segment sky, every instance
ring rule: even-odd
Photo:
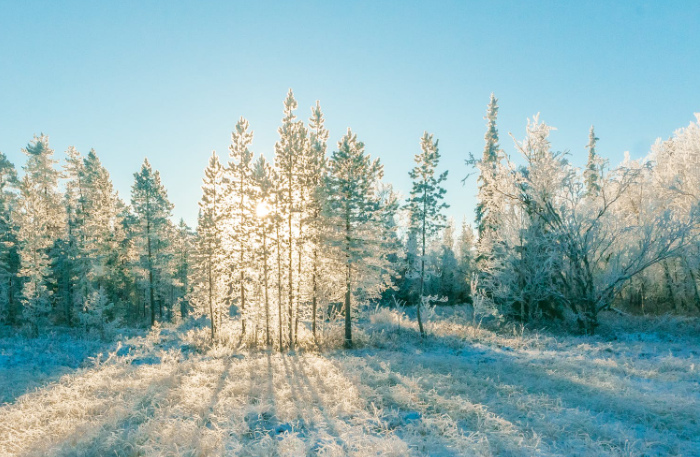
[[[121,197],[128,201],[134,174],[146,157],[160,173],[174,207],[174,216],[195,225],[203,171],[213,149],[226,161],[231,132],[240,116],[247,117],[255,134],[252,150],[272,159],[286,91],[292,88],[299,103],[298,117],[308,119],[316,100],[320,100],[330,134],[329,152],[350,126],[373,157],[380,157],[385,167],[385,180],[406,196],[410,189],[409,173],[424,130],[440,139],[441,169],[449,171],[447,190],[448,215],[472,222],[476,200],[476,177],[460,182],[472,170],[464,164],[470,152],[480,156],[484,143],[486,105],[493,91],[499,100],[498,130],[505,153],[516,154],[509,133],[522,140],[528,118],[539,112],[541,119],[558,129],[550,135],[555,150],[569,150],[573,164],[584,165],[590,125],[595,125],[599,153],[616,164],[628,150],[634,158],[644,156],[657,137],[665,138],[694,120],[693,113],[700,111],[700,2],[694,1],[365,1],[272,2],[198,1],[41,2],[0,0],[0,149],[19,169],[26,159],[21,151],[35,134],[45,133],[60,159],[70,144],[86,154],[93,147],[110,173]]]

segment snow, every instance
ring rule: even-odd
[[[58,332],[37,339],[3,336],[0,340],[0,385],[4,404],[0,405],[0,455],[254,455],[389,456],[422,455],[623,455],[627,456],[700,455],[700,322],[696,319],[621,318],[603,314],[601,329],[596,337],[578,337],[559,332],[509,327],[489,328],[472,326],[468,308],[439,309],[426,325],[430,339],[421,343],[414,318],[384,309],[362,319],[356,330],[356,350],[342,350],[340,332],[324,334],[320,346],[300,344],[298,352],[279,353],[228,346],[208,347],[207,328],[191,324],[126,335],[111,344]]]

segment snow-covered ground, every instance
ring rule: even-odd
[[[347,352],[336,347],[333,328],[325,334],[323,343],[285,354],[225,347],[209,348],[204,344],[207,329],[173,327],[107,344],[61,334],[32,340],[9,337],[0,338],[0,441],[0,456],[102,456],[321,455],[397,455],[625,455],[700,455],[700,322],[694,320],[605,317],[599,337],[572,337],[559,332],[476,329],[469,321],[468,310],[458,308],[432,318],[429,341],[420,343],[414,321],[385,310],[371,316],[356,333],[358,348]]]

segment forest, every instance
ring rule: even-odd
[[[316,103],[307,122],[296,117],[297,104],[291,89],[286,98],[273,159],[252,152],[253,131],[243,116],[234,127],[226,163],[214,151],[204,172],[197,228],[174,222],[173,207],[159,175],[145,159],[134,179],[129,203],[118,196],[95,150],[83,155],[71,146],[59,161],[44,134],[34,137],[23,151],[27,157],[20,178],[14,165],[0,155],[0,320],[35,337],[57,324],[112,335],[121,326],[143,327],[205,315],[214,341],[233,329],[247,345],[292,349],[307,328],[315,340],[318,327],[342,317],[345,347],[352,347],[352,319],[357,312],[379,306],[414,306],[421,336],[426,337],[421,311],[430,307],[469,303],[481,315],[515,320],[524,324],[539,321],[558,323],[573,331],[594,334],[600,311],[611,310],[623,314],[696,314],[700,311],[698,226],[700,129],[697,121],[654,144],[648,156],[611,166],[596,153],[597,136],[591,126],[586,168],[570,165],[567,151],[553,151],[547,138],[552,128],[535,116],[527,123],[525,139],[513,139],[515,157],[502,150],[497,125],[498,104],[493,94],[487,107],[484,154],[466,157],[465,175],[478,181],[478,203],[473,224],[466,215],[459,225],[443,216],[446,172],[440,169],[438,139],[426,131],[417,143],[410,195],[404,199],[383,178],[383,166],[350,128],[331,148],[320,104]]]
[[[700,118],[653,144],[647,156],[610,164],[599,153],[595,129],[590,127],[586,165],[575,167],[568,151],[554,151],[548,138],[553,128],[536,115],[527,121],[523,139],[498,135],[498,99],[492,94],[486,107],[483,153],[464,153],[464,170],[443,170],[437,136],[427,131],[416,141],[410,193],[404,197],[384,179],[384,165],[377,154],[350,128],[333,143],[318,101],[304,120],[291,88],[285,99],[273,155],[252,151],[254,132],[244,116],[234,125],[226,160],[214,151],[204,169],[196,228],[177,221],[159,172],[146,159],[135,174],[128,201],[118,194],[95,149],[83,154],[71,146],[60,159],[43,133],[28,141],[20,171],[0,152],[0,455],[259,455],[395,455],[696,455],[700,441],[697,347],[700,306]],[[446,179],[476,183],[478,202],[475,213],[458,222],[446,216]]]

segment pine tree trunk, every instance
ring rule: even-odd
[[[349,214],[346,210],[346,290],[344,307],[345,313],[345,340],[344,344],[345,348],[352,348],[352,338],[351,315],[351,273],[350,250],[350,219]]]
[[[277,221],[276,226],[277,267],[278,305],[278,326],[279,350],[283,351],[283,316],[282,293],[282,271],[280,233],[279,221]]]
[[[209,311],[211,326],[211,332],[212,342],[215,338],[215,321],[213,301],[213,285],[212,262],[211,255],[209,259],[209,264],[207,269],[208,271],[209,300]]]
[[[421,311],[423,299],[424,291],[424,261],[422,258],[421,263],[421,267],[420,290],[420,297],[419,301],[417,305],[417,319],[419,327],[419,331],[422,339],[426,336],[425,333],[422,321]]]
[[[422,232],[421,274],[420,279],[420,297],[417,306],[417,319],[421,338],[425,338],[426,334],[423,326],[421,314],[421,309],[423,301],[424,291],[424,283],[425,261],[426,233],[426,196],[424,191],[423,203]]]
[[[289,251],[288,256],[288,269],[289,273],[288,284],[288,317],[289,347],[294,348],[293,325],[293,250],[293,236],[292,229],[293,215],[292,194],[291,190],[292,182],[290,175],[289,186],[290,184],[289,197],[289,213],[288,220],[289,240],[288,247]]]
[[[298,256],[297,275],[297,290],[296,292],[297,300],[294,335],[295,337],[295,345],[298,341],[299,310],[301,302],[301,293],[302,263],[302,254],[303,248],[301,240],[303,240],[303,227],[302,218],[300,215],[299,224],[299,235],[297,245]]]
[[[155,322],[155,311],[154,290],[153,271],[152,252],[150,230],[150,220],[147,216],[147,249],[148,253],[149,275],[149,295],[151,311],[151,326],[153,326]]]
[[[271,345],[270,328],[270,310],[269,303],[268,280],[267,250],[266,234],[266,230],[263,225],[263,264],[264,286],[265,311],[266,323],[266,344],[268,347]]]
[[[345,339],[344,344],[345,348],[352,348],[353,345],[352,340],[351,315],[351,268],[350,263],[348,258],[346,269],[346,289],[344,305],[345,317]]]
[[[314,247],[314,261],[312,276],[312,333],[315,341],[316,339],[316,326],[317,304],[317,267],[318,251],[317,247]]]

